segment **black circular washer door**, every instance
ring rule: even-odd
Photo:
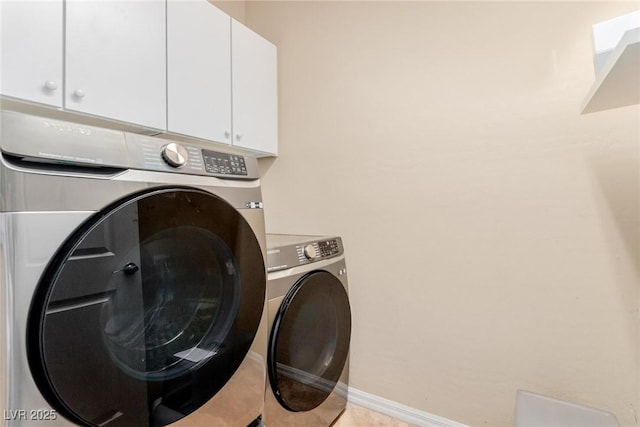
[[[77,424],[92,426],[161,426],[177,421],[196,410],[217,393],[232,376],[246,356],[259,327],[265,298],[265,269],[260,245],[249,225],[238,211],[222,199],[198,189],[172,187],[141,192],[111,205],[90,218],[72,234],[54,256],[39,283],[30,310],[27,327],[27,351],[29,364],[38,387],[52,407]]]
[[[342,283],[331,273],[324,271],[313,271],[297,281],[284,298],[274,321],[270,339],[268,361],[270,381],[275,396],[283,407],[294,412],[308,411],[317,407],[330,395],[336,386],[344,368],[349,352],[351,329],[351,312],[347,293]]]

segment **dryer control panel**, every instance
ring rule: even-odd
[[[341,238],[336,237],[303,236],[295,235],[281,235],[267,234],[267,271],[270,272],[286,269],[319,261],[341,255],[344,251]]]

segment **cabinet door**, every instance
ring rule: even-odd
[[[169,0],[167,4],[167,68],[168,108],[167,127],[168,131],[229,144],[231,128],[231,59],[230,32],[231,18],[205,0]]]
[[[66,0],[66,40],[65,105],[67,109],[160,129],[166,129],[166,9],[164,0],[120,1],[78,0]]]
[[[232,19],[232,73],[233,115],[233,145],[251,149],[270,154],[277,154],[277,51],[275,46],[237,21]]]
[[[63,0],[47,1],[35,1],[1,0],[0,5],[0,40],[2,40],[0,78],[0,94],[59,107],[62,107],[63,39]]]

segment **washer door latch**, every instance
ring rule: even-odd
[[[135,263],[131,262],[130,262],[125,265],[124,265],[122,269],[114,271],[113,270],[113,274],[119,273],[122,272],[126,275],[131,275],[135,273],[139,270],[139,268]]]
[[[263,202],[259,201],[257,202],[248,202],[246,203],[246,207],[252,209],[263,209]]]

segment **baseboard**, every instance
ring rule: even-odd
[[[348,392],[348,401],[352,403],[384,414],[411,424],[423,427],[469,427],[458,422],[451,420],[401,404],[357,389],[349,387]]]

